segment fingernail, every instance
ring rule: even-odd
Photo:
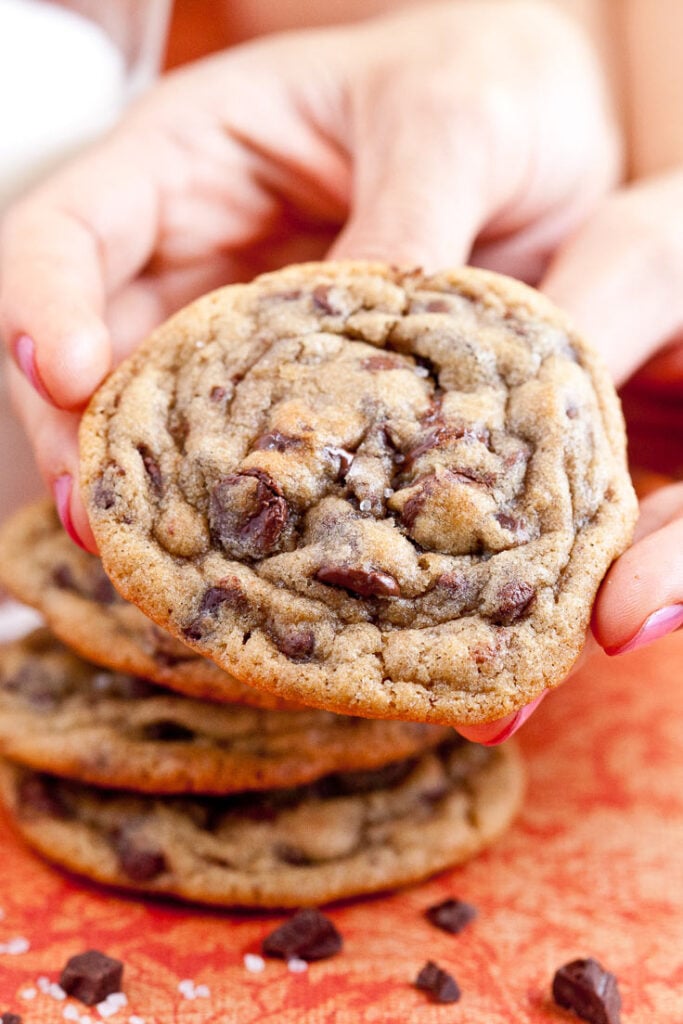
[[[463,730],[463,735],[475,742],[485,746],[492,746],[500,744],[511,737],[529,719],[546,695],[547,691],[543,691],[540,695],[518,711],[506,716],[495,723],[491,723],[492,735],[487,735],[486,726],[474,728],[471,735],[467,729]]]
[[[611,656],[623,654],[640,648],[674,631],[683,626],[683,604],[676,604],[659,609],[648,617],[634,636],[625,643],[619,646],[610,648],[606,647],[605,652]]]
[[[65,530],[73,541],[84,550],[87,550],[76,530],[72,521],[70,506],[73,483],[70,473],[63,473],[52,482],[52,490],[56,508],[60,519]]]
[[[14,341],[14,354],[17,365],[38,394],[49,403],[54,404],[53,400],[46,388],[39,374],[35,357],[35,343],[28,335],[22,334]]]

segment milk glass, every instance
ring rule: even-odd
[[[127,103],[149,85],[160,67],[171,0],[0,0],[0,213],[14,199],[52,169],[113,125]],[[0,522],[21,504],[43,492],[30,448],[9,404],[5,377],[0,367]]]

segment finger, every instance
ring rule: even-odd
[[[97,548],[88,520],[78,487],[79,472],[78,437],[79,415],[58,410],[45,403],[14,366],[8,366],[8,381],[13,401],[33,448],[38,468],[55,501],[56,507],[65,528],[74,541],[93,553]]]
[[[612,566],[599,592],[593,614],[593,629],[598,641],[608,654],[625,653],[652,641],[683,625],[683,485],[673,485],[649,496],[643,503],[635,542]]]
[[[556,256],[541,286],[558,304],[568,310],[580,328],[602,353],[616,382],[622,384],[645,360],[683,329],[683,175],[677,172],[622,191],[609,198],[573,239]]]
[[[459,726],[457,731],[468,740],[488,746],[498,745],[513,736],[531,716],[544,698],[547,691],[545,691],[536,698],[519,710],[493,722],[480,725],[464,726]]]

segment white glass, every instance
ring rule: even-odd
[[[165,41],[171,0],[0,0],[0,211],[53,168],[113,125],[130,99],[146,89],[158,71]],[[6,383],[0,368],[0,522],[21,504],[44,491],[27,441],[10,407]]]

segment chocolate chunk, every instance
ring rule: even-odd
[[[87,1005],[92,1006],[104,1000],[113,993],[121,991],[123,963],[96,950],[90,950],[69,959],[61,972],[59,983],[62,989],[70,995]]]
[[[232,474],[223,478],[214,487],[209,498],[209,518],[212,534],[228,555],[239,559],[259,559],[273,553],[276,549],[289,518],[289,507],[278,484],[265,473],[259,470],[249,470],[240,474]]]
[[[332,461],[335,468],[335,476],[342,478],[347,474],[354,460],[354,454],[341,447],[333,446],[326,446],[323,450],[323,454]]]
[[[295,915],[265,938],[262,944],[262,950],[265,956],[280,957],[288,960],[295,957],[308,961],[312,961],[327,958],[339,952],[343,944],[342,938],[334,924],[316,908],[299,910]]]
[[[57,674],[46,666],[41,666],[39,662],[30,661],[21,665],[13,675],[3,679],[1,685],[3,690],[14,693],[38,710],[47,711],[54,709],[64,697],[73,691],[74,685],[70,678],[62,674]]]
[[[158,495],[162,494],[163,486],[163,478],[159,464],[149,448],[145,445],[138,445],[137,450],[141,457],[146,472],[149,478],[153,491]]]
[[[0,1015],[0,1024],[22,1024],[22,1017],[19,1015],[10,1012],[6,1012]]]
[[[517,581],[513,580],[502,587],[497,596],[497,606],[491,617],[496,624],[503,625],[509,625],[527,614],[536,595],[535,588],[525,581]]]
[[[430,907],[425,911],[425,915],[432,924],[451,934],[458,934],[478,915],[475,907],[461,900],[452,898]]]
[[[440,968],[432,961],[427,962],[417,976],[415,983],[416,987],[429,993],[435,1002],[443,1004],[457,1002],[461,996],[461,992],[454,978],[448,973]]]
[[[143,738],[150,741],[165,742],[188,742],[195,739],[196,735],[192,730],[177,722],[170,720],[160,720],[155,722],[150,722],[143,727],[142,732]]]
[[[228,389],[222,386],[213,386],[209,394],[209,397],[212,402],[219,403],[223,401],[228,394]]]
[[[164,854],[160,849],[154,847],[148,838],[141,834],[140,824],[133,818],[130,822],[114,831],[111,836],[111,844],[117,856],[119,867],[131,880],[142,882],[150,881],[166,870],[167,866]]]
[[[119,594],[115,589],[109,578],[98,563],[98,569],[93,575],[90,590],[90,597],[97,603],[101,605],[110,605],[120,600]]]
[[[72,814],[60,793],[58,781],[49,776],[36,773],[26,773],[22,778],[19,785],[18,794],[19,813],[23,817],[41,816],[43,815],[64,820],[71,818]]]
[[[66,563],[58,563],[52,570],[51,574],[52,580],[57,587],[64,590],[68,590],[80,593],[80,589],[73,574],[71,567]]]
[[[575,960],[564,965],[555,973],[552,985],[553,998],[556,1004],[571,1011],[580,1018],[593,1024],[620,1024],[621,1000],[616,977],[605,969],[593,958]]]
[[[310,660],[313,654],[315,646],[315,635],[312,629],[305,627],[291,627],[285,631],[281,628],[277,630],[270,629],[269,634],[280,652],[294,662],[305,662]]]
[[[300,439],[283,434],[278,431],[272,431],[258,437],[254,442],[252,446],[252,450],[269,450],[283,452],[295,448],[301,447],[304,442]]]
[[[338,566],[323,566],[316,572],[315,577],[319,582],[343,588],[362,597],[370,597],[377,596],[388,597],[400,596],[400,587],[396,579],[388,573],[373,569],[369,570]]]

